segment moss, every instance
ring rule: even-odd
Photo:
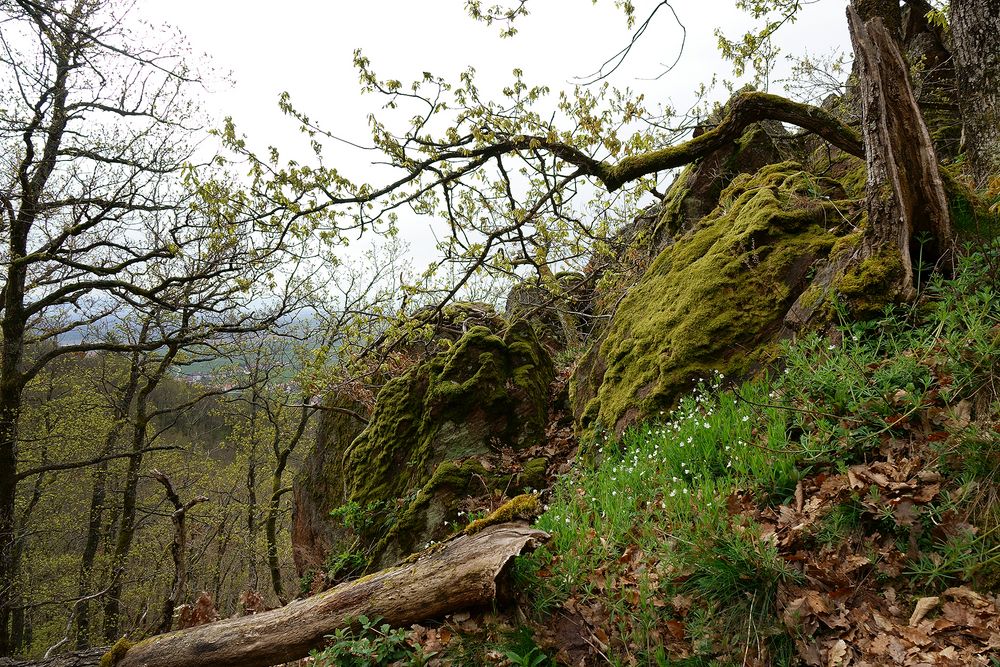
[[[469,535],[475,534],[490,526],[517,520],[531,521],[541,513],[541,507],[537,494],[522,494],[510,500],[486,517],[472,522],[464,529],[464,534]]]
[[[902,278],[903,268],[900,257],[889,249],[882,253],[865,259],[857,265],[850,268],[835,285],[835,289],[853,316],[861,318],[867,318],[878,314],[896,298],[897,288]]]
[[[940,171],[947,196],[954,229],[960,240],[968,240],[978,244],[985,239],[996,238],[1000,233],[1000,216],[989,208],[998,202],[988,201],[974,190],[962,173],[960,165],[942,166]]]
[[[685,220],[684,201],[690,191],[689,181],[694,171],[694,166],[688,165],[682,170],[664,196],[661,213],[651,232],[651,247],[656,247],[662,239],[675,234],[682,228]]]
[[[368,426],[345,452],[344,461],[349,500],[365,505],[376,500],[401,497],[426,483],[441,460],[459,459],[491,451],[487,441],[494,438],[516,448],[539,441],[544,432],[548,386],[554,374],[552,363],[529,324],[520,322],[511,326],[502,339],[485,327],[472,327],[450,349],[439,353],[404,375],[388,382],[380,391]]]
[[[539,489],[544,487],[545,483],[545,476],[548,465],[548,460],[543,457],[539,457],[528,460],[524,465],[523,469],[518,478],[518,487],[524,489]]]
[[[420,437],[422,394],[428,383],[429,368],[423,365],[387,382],[378,395],[375,408],[367,427],[344,453],[345,477],[348,487],[347,498],[364,506],[373,501],[404,495],[409,479],[413,474],[412,465],[423,457],[423,443]]]
[[[126,653],[135,645],[125,637],[122,637],[100,658],[99,667],[113,667],[124,658]]]
[[[811,263],[827,255],[837,238],[823,228],[827,220],[836,218],[835,204],[826,199],[828,184],[803,171],[799,164],[789,162],[766,166],[756,173],[738,175],[720,197],[719,206],[692,231],[661,252],[642,279],[622,302],[599,349],[606,366],[596,398],[588,403],[580,423],[586,431],[602,426],[621,430],[629,423],[668,408],[694,378],[718,368],[727,374],[746,372],[761,360],[761,346],[803,287]]]
[[[347,449],[343,459],[348,501],[365,508],[377,504],[384,509],[359,536],[361,550],[368,555],[368,568],[388,563],[441,536],[445,520],[454,520],[458,500],[485,490],[516,488],[544,479],[544,459],[540,476],[534,467],[518,475],[487,472],[475,457],[491,453],[497,446],[519,448],[534,445],[544,437],[549,385],[555,374],[551,360],[529,323],[517,321],[499,335],[485,327],[472,327],[449,349],[436,354],[402,376],[387,383],[380,392],[368,426]]]

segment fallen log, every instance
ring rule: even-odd
[[[100,659],[107,651],[107,647],[98,647],[79,650],[73,652],[56,655],[56,656],[35,661],[9,658],[0,658],[0,667],[93,667],[99,664]]]
[[[548,537],[546,533],[518,524],[507,523],[488,527],[473,535],[462,535],[442,544],[411,562],[379,572],[274,610],[151,637],[132,645],[119,643],[101,663],[122,667],[186,667],[215,666],[265,667],[302,658],[312,649],[322,647],[325,636],[349,624],[358,616],[380,617],[393,626],[404,626],[465,608],[486,604],[497,596],[499,581],[515,556],[533,549]]]

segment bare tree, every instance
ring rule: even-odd
[[[174,34],[139,39],[126,15],[129,4],[98,0],[4,0],[0,5],[0,227],[2,278],[0,291],[0,655],[11,653],[11,613],[16,596],[18,532],[14,512],[18,483],[37,474],[85,466],[136,453],[109,452],[106,456],[81,461],[53,461],[40,468],[23,469],[19,456],[19,419],[25,388],[47,365],[66,354],[99,351],[157,353],[164,362],[163,350],[177,350],[275,322],[288,309],[297,286],[294,262],[286,265],[291,276],[278,285],[274,273],[298,242],[281,219],[246,218],[222,181],[196,172],[196,107],[185,91],[198,80],[184,60],[183,43]],[[112,326],[135,335],[146,316],[153,316],[146,336],[102,336]]]

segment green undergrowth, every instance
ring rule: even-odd
[[[810,335],[783,347],[783,366],[769,376],[731,387],[717,371],[701,379],[675,410],[622,436],[593,443],[598,457],[561,478],[536,526],[553,534],[549,544],[516,564],[521,590],[528,591],[537,622],[566,609],[589,609],[587,618],[610,638],[603,650],[612,664],[742,664],[749,654],[769,665],[793,663],[796,642],[777,610],[779,588],[804,584],[803,564],[780,549],[772,529],[768,534],[758,517],[793,504],[800,480],[823,478],[904,454],[943,480],[930,499],[902,513],[872,485],[867,492],[828,498],[829,507],[797,548],[818,553],[853,539],[861,546],[897,542],[901,567],[892,583],[899,591],[930,595],[959,582],[995,588],[1000,577],[1000,514],[994,501],[1000,482],[996,429],[1000,380],[993,367],[1000,356],[1000,245],[970,251],[952,280],[934,278],[915,305],[895,308],[868,322],[845,324],[828,336]]]

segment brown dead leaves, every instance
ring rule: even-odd
[[[793,507],[785,506],[760,512],[760,519],[786,560],[798,564],[805,578],[802,583],[781,586],[778,600],[782,621],[796,639],[798,654],[805,664],[819,667],[897,665],[990,665],[990,657],[1000,655],[1000,598],[987,596],[964,586],[950,588],[936,596],[896,592],[912,586],[916,593],[923,583],[903,576],[919,536],[923,508],[940,496],[944,480],[919,457],[887,451],[883,461],[851,466],[844,474],[821,474],[801,482]],[[862,529],[833,544],[820,546],[810,540],[823,518],[841,503],[858,503],[863,521]],[[972,528],[952,516],[935,527],[944,535]],[[909,533],[909,547],[901,551],[898,536]]]
[[[882,665],[932,666],[990,665],[990,658],[1000,653],[1000,600],[981,595],[964,586],[945,590],[941,596],[922,598],[913,604],[897,599],[893,588],[880,595],[861,595],[850,608],[839,604],[829,605],[817,591],[809,591],[785,605],[785,623],[801,636],[796,642],[800,656],[806,664],[819,667],[848,666],[860,667]]]

